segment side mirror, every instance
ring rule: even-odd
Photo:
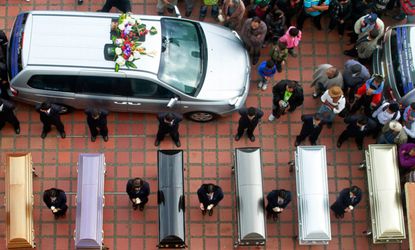
[[[179,99],[178,97],[173,97],[175,98],[171,98],[167,105],[168,108],[173,108],[175,106]]]

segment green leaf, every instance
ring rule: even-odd
[[[127,61],[126,64],[127,67],[136,69],[137,67],[136,66],[133,62]]]
[[[157,30],[153,25],[150,29],[150,33],[149,31],[150,35],[154,35],[157,34]]]
[[[115,72],[118,72],[119,70],[119,64],[116,63],[115,68]]]

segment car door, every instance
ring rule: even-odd
[[[129,111],[136,112],[157,113],[157,112],[169,110],[168,105],[172,98],[177,97],[177,101],[173,108],[173,110],[177,112],[181,112],[180,97],[177,93],[174,93],[170,90],[162,86],[154,81],[147,79],[130,78],[130,82],[131,90],[128,100]]]
[[[112,75],[107,73],[104,77],[101,73],[96,72],[91,74],[93,72],[82,72],[78,78],[78,83],[79,89],[75,97],[80,101],[85,102],[86,106],[104,107],[112,111],[128,112],[128,93],[130,90],[127,79],[126,79],[124,74],[119,72]]]

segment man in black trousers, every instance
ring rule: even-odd
[[[150,193],[150,190],[149,183],[145,181],[140,178],[134,178],[136,179],[131,179],[127,181],[126,191],[132,203],[133,209],[137,210],[138,207],[140,211],[143,211],[146,203],[148,202],[148,197]]]
[[[344,121],[347,125],[346,129],[342,132],[338,139],[337,144],[337,148],[341,147],[343,142],[347,140],[350,137],[355,137],[355,141],[359,150],[363,150],[363,141],[364,137],[372,133],[376,127],[376,122],[369,118],[364,115],[354,115],[345,118]]]
[[[170,113],[159,113],[158,115],[159,127],[154,145],[157,147],[164,138],[165,134],[170,134],[176,146],[179,147],[181,146],[178,129],[179,129],[179,124],[183,119],[181,115],[180,114],[172,113],[168,112]]]
[[[65,112],[68,110],[67,109],[58,105],[49,103],[50,102],[44,102],[36,106],[36,110],[40,113],[40,119],[43,124],[43,130],[42,128],[41,138],[44,139],[47,135],[47,134],[51,129],[51,125],[55,126],[59,132],[62,139],[66,138],[66,134],[64,130],[64,126],[60,118],[60,114]]]
[[[86,108],[85,113],[87,116],[87,121],[91,134],[91,141],[94,142],[96,141],[96,138],[99,132],[105,142],[109,141],[108,140],[108,136],[107,119],[108,111],[103,109],[91,108],[93,109],[87,109]]]
[[[20,134],[20,124],[14,112],[15,108],[14,104],[5,100],[1,99],[0,100],[0,130],[4,127],[6,122],[10,123],[14,128],[16,134]]]
[[[101,12],[109,12],[113,6],[114,7],[115,7],[124,13],[131,12],[131,4],[129,0],[106,0],[106,1],[102,9],[101,8]]]
[[[209,217],[210,216],[212,216],[213,212],[213,208],[223,199],[224,195],[222,189],[218,186],[210,183],[208,184],[202,184],[200,188],[198,189],[197,193],[200,204],[200,208],[201,210],[203,215],[205,215],[208,210]]]
[[[343,218],[345,213],[350,212],[352,212],[355,206],[361,201],[362,193],[360,188],[356,186],[351,186],[353,187],[343,189],[336,200],[331,206],[331,210],[335,213],[336,218]]]
[[[47,206],[51,210],[55,217],[55,219],[65,216],[68,207],[66,204],[67,201],[65,192],[63,190],[55,188],[50,188],[52,189],[45,190],[43,196],[43,200],[44,202]]]
[[[310,115],[303,115],[302,114],[301,119],[303,122],[302,128],[300,134],[296,137],[295,146],[299,146],[303,140],[304,141],[308,136],[311,144],[312,145],[316,145],[316,142],[322,130],[324,124],[323,120],[323,114],[319,113],[317,113],[313,115],[309,114]]]
[[[272,215],[272,217],[275,222],[278,218],[279,213],[281,213],[287,206],[291,201],[291,192],[283,189],[279,189],[281,190],[274,190],[269,193],[266,198],[267,198],[268,203],[266,207],[267,213],[267,218],[271,217]]]
[[[245,130],[247,130],[247,135],[251,142],[255,142],[255,137],[253,133],[257,125],[264,114],[263,113],[260,109],[253,107],[249,107],[248,109],[246,108],[241,108],[239,111],[240,116],[239,123],[237,131],[237,133],[235,136],[235,141],[239,141]]]

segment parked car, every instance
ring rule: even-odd
[[[380,74],[384,76],[386,85],[385,91],[389,92],[394,99],[406,106],[415,101],[415,90],[414,86],[415,76],[415,25],[412,24],[408,25],[399,25],[388,28],[385,33],[384,38],[380,46],[375,52],[373,56],[373,70],[375,74]]]
[[[77,109],[83,109],[90,106],[101,106],[113,111],[154,113],[170,110],[181,113],[192,120],[203,122],[231,113],[243,106],[248,94],[250,78],[250,69],[249,58],[242,41],[235,32],[221,26],[173,17],[147,16],[139,16],[141,23],[157,31],[155,35],[146,35],[141,45],[150,56],[142,56],[133,62],[136,68],[122,66],[116,73],[112,44],[112,27],[118,20],[119,14],[106,13],[48,11],[31,11],[21,13],[17,16],[11,33],[8,51],[8,69],[11,91],[16,100],[35,105],[44,101],[48,101]]]

